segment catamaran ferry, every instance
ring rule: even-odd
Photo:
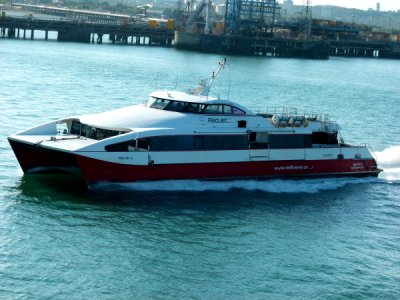
[[[288,109],[263,113],[257,113],[232,101],[209,97],[210,88],[217,75],[226,65],[226,60],[219,63],[219,68],[208,82],[204,81],[196,90],[188,92],[170,91],[156,91],[151,94],[145,103],[96,114],[72,117],[51,122],[12,135],[8,139],[24,173],[79,172],[88,184],[99,182],[125,182],[183,179],[215,180],[228,179],[340,176],[377,176],[380,171],[372,152],[367,145],[357,146],[346,144],[339,134],[339,126],[326,115],[318,114],[298,114],[296,110]]]

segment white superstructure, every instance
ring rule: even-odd
[[[196,90],[186,93],[174,91],[157,91],[152,93],[144,104],[136,105],[98,114],[73,117],[44,124],[10,136],[9,140],[22,168],[27,172],[47,172],[74,169],[80,171],[87,182],[108,181],[125,181],[176,179],[213,179],[282,177],[293,176],[360,176],[377,175],[379,171],[374,158],[366,146],[352,146],[338,140],[339,125],[330,121],[328,115],[298,114],[296,110],[286,110],[261,113],[255,113],[235,102],[210,97],[209,92],[212,82],[225,65],[225,60],[208,83],[204,83]]]

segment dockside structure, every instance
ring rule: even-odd
[[[306,41],[298,39],[282,38],[270,36],[250,36],[231,34],[207,34],[176,31],[165,26],[151,26],[146,22],[126,23],[118,21],[96,22],[85,22],[77,20],[59,19],[47,19],[12,17],[0,14],[0,36],[11,38],[27,38],[34,39],[34,33],[39,30],[45,32],[45,39],[48,39],[48,31],[57,31],[57,40],[66,41],[102,44],[104,36],[108,36],[112,43],[131,44],[139,45],[174,46],[179,49],[218,53],[283,57],[298,57],[322,59],[326,59],[330,56],[400,58],[400,43],[385,41],[340,40]]]
[[[52,31],[57,32],[57,39],[60,41],[66,41],[90,43],[97,43],[101,44],[106,34],[113,43],[118,42],[126,44],[129,42],[137,44],[157,45],[164,46],[171,46],[173,40],[174,32],[173,28],[161,27],[151,27],[145,22],[126,23],[118,21],[110,22],[92,22],[69,19],[41,19],[30,17],[11,17],[4,14],[0,17],[0,35],[12,38],[27,38],[34,39],[34,35],[35,31],[45,31],[45,40],[48,40],[48,33]],[[31,34],[27,37],[27,32]]]

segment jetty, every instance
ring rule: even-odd
[[[210,1],[204,0],[195,8],[188,8],[176,19],[154,19],[136,15],[117,14],[105,12],[89,11],[38,5],[15,4],[29,12],[24,15],[12,15],[2,10],[0,17],[0,37],[9,38],[35,39],[35,32],[40,31],[44,32],[44,39],[48,40],[50,32],[56,32],[58,41],[102,44],[107,38],[112,44],[157,46],[212,53],[280,57],[295,57],[317,59],[327,59],[331,56],[388,58],[400,58],[400,41],[391,41],[389,33],[373,31],[369,28],[360,29],[352,24],[327,20],[315,20],[309,15],[299,21],[276,21],[276,17],[279,13],[279,6],[275,0],[251,0],[239,2],[235,0],[226,0],[226,10],[223,19],[217,16]]]
[[[64,41],[102,44],[104,36],[108,36],[109,40],[113,43],[120,43],[124,44],[133,43],[137,45],[147,44],[148,45],[171,46],[174,35],[173,22],[164,21],[162,26],[157,23],[145,22],[138,18],[128,16],[107,14],[103,13],[89,12],[78,14],[79,17],[69,17],[67,10],[64,16],[48,18],[37,18],[32,13],[22,17],[18,16],[8,16],[4,11],[0,17],[0,35],[4,37],[13,38],[34,39],[36,30],[45,32],[45,40],[48,40],[49,32],[57,32],[57,41]]]

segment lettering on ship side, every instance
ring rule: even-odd
[[[133,157],[129,156],[120,156],[119,155],[118,160],[125,161],[133,160]]]
[[[355,163],[353,163],[352,167],[351,165],[351,170],[360,170],[364,169],[364,167],[363,163],[359,162]]]
[[[301,170],[305,170],[309,171],[314,169],[314,167],[312,164],[311,166],[305,165],[291,165],[287,166],[278,166],[274,167],[274,170],[277,171],[284,171]]]
[[[231,118],[208,118],[208,123],[217,123],[221,124],[224,123],[232,123],[230,122]]]

